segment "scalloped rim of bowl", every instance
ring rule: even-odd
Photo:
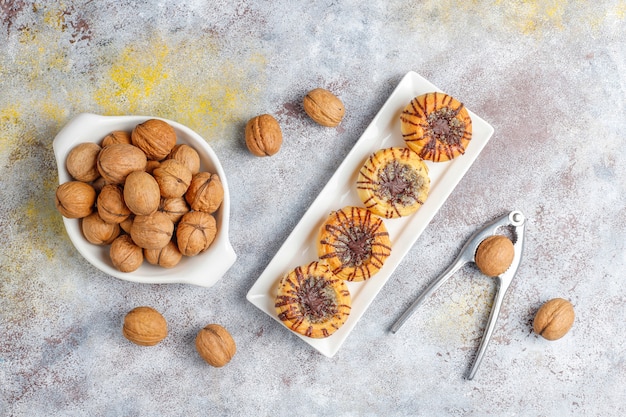
[[[83,113],[76,116],[67,123],[56,136],[52,144],[58,170],[59,184],[73,180],[65,168],[66,156],[73,147],[83,142],[99,143],[106,135],[115,130],[125,130],[130,131],[137,125],[149,119],[160,119],[170,124],[176,132],[178,144],[187,144],[193,147],[200,155],[202,171],[218,173],[224,189],[224,200],[218,211],[214,214],[217,222],[217,234],[214,241],[206,252],[192,257],[184,257],[178,265],[172,268],[165,268],[152,265],[145,261],[136,271],[125,273],[117,270],[109,259],[109,245],[103,246],[94,245],[85,239],[80,228],[80,220],[62,217],[68,235],[72,243],[78,251],[87,261],[100,270],[119,279],[133,282],[149,284],[182,283],[208,287],[215,284],[235,262],[236,254],[229,240],[230,194],[225,174],[217,156],[205,140],[191,129],[174,121],[154,116],[104,116],[88,113]]]

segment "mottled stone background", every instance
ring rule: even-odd
[[[0,0],[0,224],[2,235],[0,269],[0,414],[12,416],[255,415],[377,416],[428,415],[477,416],[620,416],[626,414],[626,275],[626,1],[512,0],[435,1],[431,0],[316,1],[77,1],[43,2]],[[495,127],[495,135],[367,311],[337,355],[327,359],[245,300],[244,296],[405,73],[412,69],[460,100]],[[220,157],[230,182],[232,201],[231,239],[239,260],[217,285],[209,289],[182,285],[136,285],[104,275],[81,258],[68,239],[53,200],[57,177],[51,142],[67,120],[82,112],[156,115],[182,122],[204,136]],[[464,379],[484,329],[494,290],[494,284],[468,265],[437,292],[396,336],[387,330],[419,292],[452,260],[468,236],[481,224],[511,209],[520,209],[528,216],[528,238],[523,262],[503,308],[491,345],[475,380]],[[120,331],[124,314],[136,305],[151,305],[167,316],[171,335],[157,347],[141,348],[126,341]],[[548,342],[531,333],[532,316],[543,302],[554,297],[569,298],[578,312],[572,332],[557,342]],[[192,342],[198,329],[213,321],[227,327],[237,341],[238,351],[232,362],[222,369],[209,368],[197,355]],[[243,127],[248,118],[261,113],[273,113],[282,125],[285,141],[280,153],[270,158],[254,158],[244,146]],[[326,87],[342,98],[348,110],[344,122],[335,130],[318,126],[304,115],[300,102],[306,90]]]

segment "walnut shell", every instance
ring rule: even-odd
[[[97,200],[97,211],[103,221],[110,223],[121,223],[130,216],[131,212],[125,203],[123,195],[123,191],[120,185],[112,184],[107,184],[102,189],[98,195]]]
[[[149,160],[148,161],[146,165],[145,172],[146,172],[152,175],[155,169],[159,167],[161,165],[161,161]]]
[[[133,221],[130,232],[130,236],[135,244],[144,249],[159,249],[165,247],[172,237],[174,230],[174,224],[166,214],[158,211],[149,215],[136,215]]]
[[[82,218],[87,216],[92,213],[96,197],[95,189],[89,184],[79,181],[69,181],[58,186],[55,195],[55,205],[59,212],[66,218]]]
[[[162,197],[171,198],[183,196],[189,187],[192,177],[191,171],[182,163],[174,159],[167,159],[160,164],[160,166],[153,171],[153,175],[158,184],[160,191]]]
[[[66,161],[66,167],[70,175],[76,180],[86,182],[91,182],[101,177],[97,167],[97,159],[101,148],[97,143],[85,142],[77,145],[69,152]]]
[[[139,148],[130,144],[121,143],[109,145],[103,148],[98,155],[97,166],[100,173],[108,183],[117,184],[122,184],[130,173],[136,171],[141,171],[145,170],[147,162],[146,154]]]
[[[133,129],[131,136],[132,144],[144,151],[148,159],[158,161],[164,159],[170,152],[176,143],[176,134],[174,128],[166,122],[158,119],[150,119],[138,125]]]
[[[236,352],[236,343],[228,331],[223,327],[217,324],[209,324],[198,332],[195,341],[196,349],[200,356],[209,364],[214,367],[222,367],[228,363],[232,359]]]
[[[157,344],[163,340],[168,334],[167,323],[164,317],[158,311],[153,308],[145,306],[133,308],[125,317],[122,332],[125,338],[138,345],[145,346],[152,346]]]
[[[208,213],[200,211],[191,211],[183,216],[178,224],[176,232],[176,236],[178,247],[181,253],[186,256],[194,256],[202,252],[206,251],[214,240],[217,232],[216,221],[214,217]]]
[[[153,176],[143,171],[136,171],[129,174],[124,184],[123,194],[125,202],[130,211],[137,215],[148,215],[157,211],[161,199],[159,185]]]
[[[247,123],[245,129],[245,138],[246,144],[250,152],[257,156],[270,156],[276,154],[279,150],[282,144],[282,132],[278,121],[272,116],[268,114],[264,114],[250,119]]]
[[[128,218],[127,218],[119,224],[121,228],[125,233],[130,234],[130,232],[135,215],[131,213]]]
[[[175,198],[162,198],[160,203],[159,210],[164,213],[176,224],[182,217],[182,216],[190,211],[190,209],[186,201],[183,197],[177,197]]]
[[[88,216],[83,218],[81,222],[81,229],[86,240],[95,245],[106,245],[110,244],[119,236],[120,232],[119,224],[115,223],[108,223],[103,220],[97,212],[94,212]]]
[[[514,246],[510,239],[502,235],[492,235],[483,240],[478,247],[475,256],[475,262],[480,271],[487,276],[494,277],[499,275],[506,271],[513,261],[514,255]]]
[[[209,213],[214,213],[219,207],[223,201],[224,195],[224,190],[220,179],[217,174],[206,172],[201,172],[193,176],[189,188],[185,194],[185,198],[192,210],[203,211]]]
[[[534,332],[546,339],[551,341],[559,339],[569,332],[574,322],[575,314],[572,303],[567,300],[560,298],[556,298],[550,300],[541,306],[534,317],[533,328]]]
[[[95,189],[96,193],[100,193],[102,189],[107,183],[105,179],[101,176],[100,176],[94,181],[93,181],[90,183],[94,189]]]
[[[197,151],[192,147],[186,144],[180,144],[174,146],[167,159],[174,159],[184,164],[190,170],[192,174],[197,174],[200,170],[200,157]]]
[[[182,255],[177,246],[173,241],[169,241],[167,245],[160,249],[144,249],[144,258],[151,264],[160,266],[166,268],[171,268],[177,265],[181,260],[183,255]]]
[[[321,88],[317,88],[307,93],[303,100],[303,106],[306,113],[318,124],[329,127],[336,127],[342,120],[345,114],[345,108],[341,100],[329,91]]]
[[[110,133],[102,139],[102,148],[113,144],[120,143],[131,144],[131,136],[130,132],[119,130]]]
[[[143,261],[143,250],[133,242],[130,236],[125,234],[117,237],[112,243],[110,247],[110,258],[114,266],[121,272],[130,272],[134,271],[140,267]]]

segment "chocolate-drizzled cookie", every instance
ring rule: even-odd
[[[419,155],[406,147],[392,147],[379,150],[371,155],[360,170],[357,180],[357,193],[367,209],[380,216],[387,218],[395,218],[409,215],[418,210],[424,203],[428,195],[430,187],[430,180],[427,166]]]
[[[288,273],[279,281],[275,305],[277,315],[284,325],[296,332],[311,338],[324,338],[329,336],[339,329],[346,321],[351,311],[351,298],[350,293],[344,281],[333,275],[325,262],[316,261],[302,266],[298,266]]]
[[[318,255],[321,260],[325,260],[329,265],[332,272],[340,278],[349,281],[361,281],[369,279],[378,272],[391,252],[391,244],[387,230],[381,218],[365,208],[357,207],[345,207],[331,213],[320,229],[318,243]]]
[[[417,153],[423,158],[435,162],[441,162],[450,160],[464,153],[472,137],[472,123],[468,112],[462,103],[450,96],[440,92],[432,92],[414,98],[405,108],[400,117],[402,134],[407,146]]]

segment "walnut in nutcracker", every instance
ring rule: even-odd
[[[118,224],[123,222],[130,216],[131,212],[124,200],[123,191],[121,186],[116,184],[106,184],[101,190],[97,198],[97,209],[98,213],[103,220],[109,223],[114,223]]]
[[[144,171],[136,171],[129,174],[124,184],[123,193],[125,203],[132,213],[139,215],[148,215],[157,211],[161,198],[159,186],[155,178],[151,175]]]
[[[134,145],[122,143],[108,145],[102,149],[98,155],[97,164],[98,170],[107,183],[116,184],[123,184],[130,173],[136,171],[144,171],[146,167],[147,161],[146,154],[140,149]]]
[[[512,263],[515,253],[513,242],[507,237],[503,235],[492,235],[483,240],[478,247],[475,256],[475,261],[476,265],[483,274],[492,277],[498,276],[506,271]]]
[[[186,200],[192,209],[209,213],[213,213],[218,209],[222,202],[224,197],[224,190],[220,179],[217,174],[206,172],[200,172],[192,177],[191,183],[185,195]]]
[[[134,127],[131,136],[132,144],[143,150],[148,159],[159,161],[167,157],[176,143],[176,134],[174,128],[166,122],[158,119],[150,119]]]
[[[217,232],[216,220],[211,214],[200,211],[191,211],[183,216],[178,224],[176,232],[176,238],[179,250],[184,256],[194,256],[202,252],[206,251],[214,240]]]
[[[59,212],[66,218],[82,218],[87,216],[92,213],[96,197],[96,190],[90,185],[80,181],[69,181],[58,186],[55,195],[55,205]]]
[[[97,167],[97,159],[101,148],[98,144],[90,142],[85,142],[77,145],[69,152],[66,161],[66,167],[70,175],[76,180],[86,182],[91,182],[101,177]]]

